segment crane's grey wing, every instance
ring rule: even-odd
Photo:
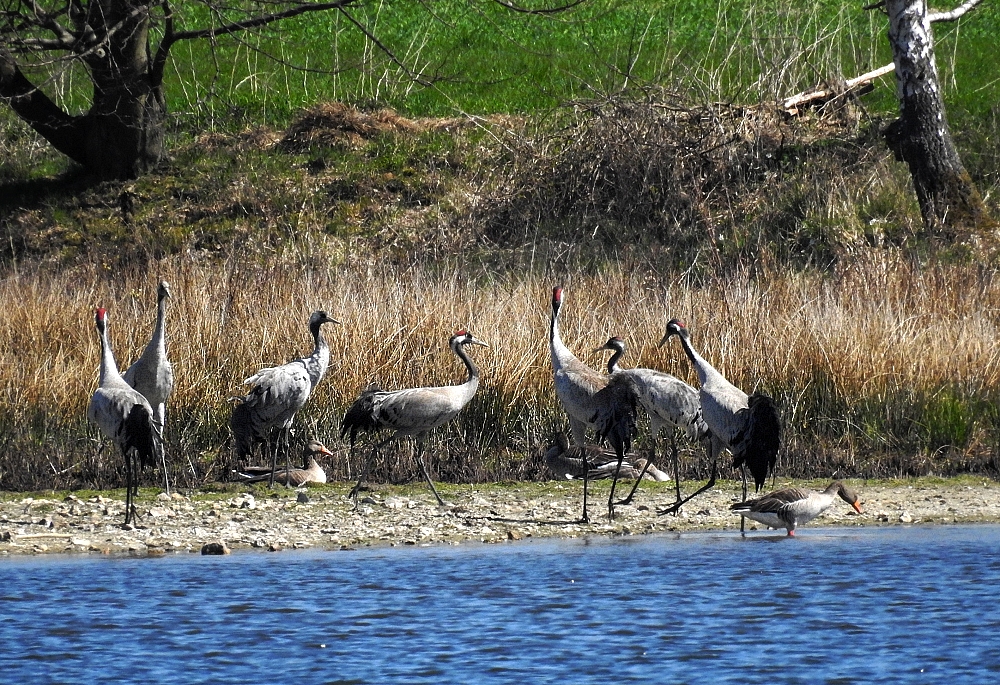
[[[343,438],[350,431],[350,444],[355,445],[357,435],[359,431],[370,432],[379,429],[381,425],[375,415],[375,405],[377,396],[384,394],[380,388],[374,385],[369,385],[348,409],[342,419],[340,437]]]
[[[685,431],[689,439],[696,440],[704,436],[708,429],[704,421],[698,391],[683,381],[669,374],[650,370],[643,383],[638,384],[640,402],[651,416],[654,412],[663,420]]]
[[[309,375],[304,365],[296,362],[265,369],[244,381],[253,387],[242,402],[249,406],[260,423],[269,426],[282,425],[293,418],[295,413],[304,405],[311,391],[311,383]]]
[[[429,388],[414,388],[385,393],[375,396],[375,417],[381,423],[397,430],[410,433],[424,432],[444,423],[458,414],[465,404],[465,399],[460,391],[461,385]]]
[[[153,415],[150,405],[138,392],[131,388],[98,388],[92,396],[88,408],[88,419],[99,427],[104,435],[113,441],[123,452],[136,451],[143,466],[154,465],[162,453],[162,440],[153,420]]]

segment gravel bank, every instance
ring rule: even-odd
[[[656,513],[674,501],[672,483],[643,483],[633,505],[617,507],[615,521],[609,524],[606,517],[607,481],[592,487],[589,524],[579,523],[582,490],[580,482],[565,482],[438,486],[449,505],[439,508],[430,493],[420,486],[378,487],[364,494],[357,510],[346,498],[349,484],[330,484],[299,489],[227,486],[220,491],[164,495],[151,489],[140,492],[138,525],[123,529],[124,492],[32,494],[4,493],[0,496],[0,555],[56,553],[158,555],[174,553],[200,553],[205,544],[223,542],[230,549],[278,550],[308,548],[336,549],[375,546],[506,542],[530,538],[641,534],[692,531],[739,531],[740,518],[727,510],[740,497],[739,484],[727,480],[687,504],[677,516]],[[873,526],[1000,522],[1000,485],[992,481],[967,477],[952,480],[932,479],[870,483],[850,481],[859,492],[864,513],[860,516],[840,500],[802,531],[818,526]],[[826,483],[778,483],[778,487],[793,485],[822,488]],[[747,530],[763,529],[750,521]],[[688,493],[699,484],[685,483]]]

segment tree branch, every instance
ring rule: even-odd
[[[502,0],[494,0],[492,1],[512,11],[520,13],[536,15],[543,15],[559,13],[565,11],[583,3],[587,0],[573,0],[567,4],[555,8],[535,9],[526,8],[506,2]]]
[[[285,11],[252,18],[242,21],[233,22],[222,26],[196,30],[176,32],[172,34],[173,38],[168,45],[183,40],[215,37],[223,35],[227,35],[262,26],[307,13],[336,9],[342,9],[356,4],[362,0],[336,0],[332,2],[299,4]]]
[[[982,0],[968,0],[960,6],[952,10],[944,12],[940,12],[931,10],[928,13],[928,20],[931,22],[954,21],[961,17],[979,4]]]

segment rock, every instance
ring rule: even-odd
[[[306,492],[299,491],[297,495],[296,501],[299,503],[309,503],[310,499]]]
[[[218,542],[207,543],[202,546],[201,551],[201,555],[226,555],[230,554],[230,550],[223,540]]]
[[[522,539],[522,535],[517,531],[512,529],[507,532],[507,536],[508,540],[514,541]]]
[[[166,518],[172,516],[173,512],[169,508],[163,507],[153,507],[148,510],[148,515],[153,518]]]
[[[899,522],[904,523],[911,523],[913,520],[912,516],[907,511],[903,511],[898,518]]]
[[[169,501],[173,498],[172,497],[164,492],[160,492],[155,498],[159,501]]]

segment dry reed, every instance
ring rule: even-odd
[[[175,477],[189,484],[228,477],[232,467],[227,398],[242,392],[241,380],[261,368],[311,351],[306,321],[311,310],[323,307],[345,324],[325,327],[333,352],[329,373],[297,420],[296,443],[318,436],[338,454],[326,467],[333,480],[356,478],[359,466],[337,434],[343,410],[372,381],[387,389],[459,382],[464,372],[445,344],[454,329],[465,326],[492,345],[473,354],[484,375],[478,396],[458,419],[431,439],[429,455],[440,478],[457,482],[543,477],[539,456],[552,434],[566,423],[552,391],[547,339],[550,287],[558,282],[568,289],[562,328],[565,341],[584,360],[599,368],[605,358],[590,351],[616,333],[631,345],[624,364],[663,369],[697,384],[678,345],[656,348],[666,320],[675,316],[689,323],[697,349],[739,387],[771,393],[779,400],[787,432],[779,466],[786,476],[877,475],[995,469],[999,426],[994,404],[1000,379],[997,339],[1000,304],[996,270],[977,266],[923,266],[875,252],[826,275],[803,271],[720,277],[697,287],[678,277],[628,265],[554,275],[517,270],[469,272],[469,266],[407,267],[361,261],[325,266],[289,258],[208,266],[185,256],[158,262],[149,273],[110,274],[85,267],[53,275],[15,273],[0,281],[0,295],[7,304],[0,316],[0,487],[7,489],[119,484],[121,459],[84,419],[88,398],[95,386],[99,351],[92,316],[95,305],[109,308],[111,342],[122,369],[139,354],[153,327],[155,280],[169,279],[174,295],[168,314],[169,349],[178,383],[168,409],[167,442]],[[376,477],[398,481],[415,475],[410,449],[388,448],[376,466]],[[684,451],[687,475],[706,473],[705,457],[690,446]]]

